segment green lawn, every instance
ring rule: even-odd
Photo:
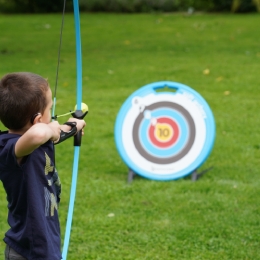
[[[138,260],[170,259],[183,260],[217,260],[260,259],[260,210],[258,206],[260,189],[260,134],[258,128],[260,124],[260,45],[259,14],[241,15],[199,14],[188,16],[181,14],[82,14],[81,15],[83,74],[83,101],[89,105],[85,134],[82,145],[75,207],[68,259],[73,260],[121,260],[125,259]],[[189,178],[166,182],[154,181],[138,177],[131,185],[127,184],[127,167],[122,161],[116,149],[114,139],[114,124],[119,109],[129,95],[144,85],[161,80],[168,80],[183,83],[196,90],[206,99],[212,110],[216,121],[216,141],[212,152],[200,170],[213,166],[214,168],[196,182],[191,182]],[[57,62],[61,15],[0,15],[0,77],[9,72],[18,71],[32,71],[49,79],[50,85],[54,87]],[[74,107],[76,100],[76,92],[75,43],[73,14],[66,14],[65,20],[57,96],[57,114],[68,112]],[[60,207],[61,228],[64,235],[70,188],[73,153],[72,139],[57,146],[57,165],[63,185],[62,200]],[[0,192],[0,238],[8,228],[6,221],[7,215],[5,196],[2,186]],[[0,258],[3,258],[4,243],[0,241]],[[208,68],[209,74],[202,73]]]

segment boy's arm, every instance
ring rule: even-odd
[[[15,154],[17,158],[20,158],[25,156],[31,153],[41,145],[45,143],[49,140],[56,141],[59,139],[60,135],[60,127],[59,123],[55,121],[48,124],[40,123],[38,123],[29,128],[18,140],[15,146]]]

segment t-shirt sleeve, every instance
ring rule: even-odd
[[[10,167],[12,166],[16,167],[18,166],[17,159],[15,155],[15,145],[17,141],[20,138],[16,137],[18,138],[12,138],[8,140],[1,140],[0,143],[0,164],[1,162],[2,166],[7,165]]]

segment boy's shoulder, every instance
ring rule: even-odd
[[[14,158],[15,158],[14,153],[14,148],[16,143],[20,136],[16,134],[11,134],[7,132],[9,131],[1,131],[0,134],[0,159],[1,163],[6,162],[10,160],[13,163],[15,163]]]
[[[0,155],[4,155],[6,152],[7,151],[14,148],[15,144],[20,137],[20,135],[15,134],[11,134],[7,132],[9,131],[0,131]]]
[[[0,129],[0,146],[3,145],[5,145],[8,140],[14,139],[18,139],[20,136],[21,135],[15,134],[11,134],[7,132],[9,131],[1,131]]]

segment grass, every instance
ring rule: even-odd
[[[89,106],[89,114],[81,151],[76,199],[68,259],[123,260],[167,259],[188,260],[204,259],[202,260],[259,259],[260,225],[259,195],[260,189],[259,167],[260,155],[259,113],[260,57],[259,14],[241,15],[199,14],[188,16],[181,14],[89,14],[81,13],[81,19],[83,62],[83,99]],[[131,185],[127,185],[127,169],[117,152],[114,141],[114,124],[119,109],[128,96],[144,85],[161,80],[176,81],[187,85],[199,92],[208,102],[214,114],[217,130],[215,144],[212,152],[200,170],[213,166],[214,168],[196,182],[191,182],[189,178],[166,182],[154,181],[137,177]],[[54,88],[61,15],[0,15],[0,76],[13,71],[32,71],[49,79],[50,84]],[[76,74],[75,61],[75,48],[73,15],[66,14],[59,77],[57,114],[65,113],[74,107],[76,96],[75,78]],[[63,184],[62,201],[59,209],[62,232],[64,234],[70,188],[73,153],[72,143],[70,140],[57,147],[57,165]],[[2,237],[8,227],[6,221],[7,217],[5,195],[1,187],[0,192],[0,232]],[[0,241],[0,259],[3,255],[4,243]],[[202,72],[207,69],[211,72],[206,75]]]

